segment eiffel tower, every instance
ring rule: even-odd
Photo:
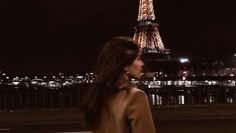
[[[139,44],[141,49],[144,54],[153,54],[158,55],[161,57],[159,58],[167,57],[170,53],[170,49],[165,49],[165,48],[159,33],[158,28],[159,25],[155,22],[155,16],[153,6],[153,1],[151,0],[140,0],[139,6],[139,10],[138,19],[137,18],[138,23],[136,27],[135,28],[135,33],[133,39]]]
[[[168,68],[172,67],[173,63],[176,64],[176,60],[174,60],[170,59],[170,49],[165,48],[158,30],[158,24],[155,20],[155,17],[153,4],[153,0],[140,0],[139,5],[139,11],[137,20],[137,24],[135,27],[135,33],[133,39],[135,41],[139,43],[142,52],[142,56],[144,61],[146,65],[149,69],[149,71],[161,71],[165,69],[167,69],[163,71],[169,71],[170,69]]]

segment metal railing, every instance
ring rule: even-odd
[[[78,85],[74,85],[69,87],[53,88],[55,89],[38,86],[32,86],[28,87],[22,86],[15,87],[4,85],[5,86],[0,86],[0,111],[7,111],[28,110],[34,110],[55,109],[59,109],[77,107],[81,102],[84,91],[88,88],[87,85],[89,84],[80,84]]]
[[[166,106],[187,105],[191,105],[212,104],[236,104],[236,87],[222,86],[214,86],[212,85],[208,86],[204,85],[192,87],[187,87],[181,86],[183,87],[170,86],[166,86],[159,88],[148,88],[147,91],[151,105],[156,106]]]
[[[7,111],[30,110],[48,110],[59,109],[74,108],[78,107],[81,103],[82,97],[85,94],[89,84],[83,83],[85,84],[75,84],[71,86],[65,86],[58,88],[51,88],[40,86],[20,86],[0,85],[0,111]],[[224,85],[224,81],[222,79],[222,84],[213,85],[205,85],[201,84],[191,85],[176,85],[172,84],[168,85],[168,83],[164,85],[158,85],[155,87],[151,87],[147,85],[143,87],[149,98],[151,105],[156,106],[173,106],[186,105],[219,104],[236,104],[236,85]],[[169,81],[168,79],[162,82]],[[195,80],[193,83],[196,84]],[[197,82],[201,83],[200,81]]]

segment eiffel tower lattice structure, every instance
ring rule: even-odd
[[[169,76],[174,75],[179,72],[178,71],[179,65],[180,65],[178,60],[176,59],[171,59],[170,56],[170,49],[166,49],[159,33],[158,26],[159,26],[157,22],[155,21],[156,17],[155,16],[153,4],[153,0],[140,0],[139,3],[139,11],[137,20],[137,24],[135,28],[135,33],[133,39],[135,41],[140,45],[140,48],[142,53],[142,57],[144,61],[145,65],[147,69],[146,71],[149,72],[163,72]]]
[[[155,17],[153,5],[153,0],[140,0],[139,7],[138,20],[137,18],[138,23],[135,28],[135,33],[133,39],[139,44],[143,54],[154,55],[159,59],[162,58],[169,57],[170,51],[170,49],[165,49],[165,48],[159,33],[158,28],[159,25],[155,22]]]

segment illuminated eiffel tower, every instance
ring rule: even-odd
[[[158,25],[155,21],[155,16],[153,6],[153,1],[151,0],[140,0],[139,6],[139,10],[138,19],[137,18],[138,23],[136,27],[135,28],[135,33],[133,39],[139,44],[143,54],[151,56],[155,56],[156,59],[168,58],[170,53],[170,49],[165,49],[164,45],[160,36],[158,29]]]
[[[151,72],[158,71],[166,71],[166,73],[172,73],[167,71],[171,70],[170,67],[173,67],[173,63],[176,64],[176,61],[173,61],[170,57],[170,49],[165,48],[159,33],[158,28],[159,25],[155,21],[155,17],[153,5],[153,0],[140,0],[139,7],[138,19],[137,20],[138,22],[135,28],[135,33],[133,39],[135,41],[139,43],[142,52],[142,56],[144,61],[146,65],[149,70],[147,71],[153,71]]]

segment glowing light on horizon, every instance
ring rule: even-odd
[[[179,61],[182,63],[188,63],[189,61],[189,59],[187,58],[179,58]]]

